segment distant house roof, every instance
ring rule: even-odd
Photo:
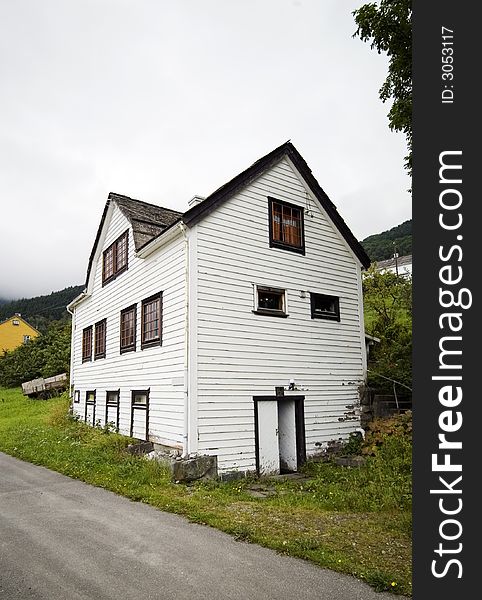
[[[114,193],[109,194],[89,260],[86,281],[87,286],[95,254],[110,203],[115,201],[130,223],[133,231],[136,252],[162,234],[173,225],[181,220],[189,226],[199,221],[240,190],[253,181],[269,168],[274,165],[285,156],[289,158],[307,183],[314,195],[340,232],[365,269],[370,265],[370,259],[340,215],[334,205],[320,186],[306,163],[292,143],[288,141],[255,162],[247,169],[216,190],[209,196],[183,213],[172,210]]]
[[[1,321],[0,320],[0,325],[2,325],[14,319],[22,321],[25,324],[39,334],[41,333],[32,325],[25,320],[20,313],[15,313],[15,314]]]
[[[398,266],[400,268],[406,267],[412,265],[412,255],[403,256],[396,258],[398,259],[392,258],[387,260],[381,261],[376,261],[377,269],[378,270],[394,269]]]

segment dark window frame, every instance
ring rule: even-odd
[[[339,297],[327,294],[318,293],[310,292],[310,296],[311,318],[314,319],[328,320],[340,322],[341,318],[340,313],[340,306]],[[316,298],[321,298],[328,299],[334,303],[335,312],[316,313]]]
[[[290,315],[286,312],[287,310],[287,290],[283,288],[278,288],[269,286],[261,285],[254,285],[255,300],[255,309],[252,311],[254,314],[277,317],[286,318]],[[271,293],[279,293],[282,297],[283,309],[271,309],[259,307],[259,296],[260,292]]]
[[[272,197],[268,197],[268,210],[269,232],[269,239],[270,247],[286,250],[305,255],[305,240],[304,217],[304,208],[301,206],[289,203]],[[278,240],[274,239],[273,224],[273,205],[275,204],[299,211],[300,215],[300,237],[301,241],[299,246],[297,246],[287,243],[282,240]],[[282,221],[280,227],[280,231],[283,232]]]
[[[80,390],[74,390],[73,401],[73,403],[80,403]]]
[[[92,422],[92,426],[95,426],[96,403],[96,390],[88,390],[86,391],[85,400],[85,409],[84,420],[86,424],[87,422],[87,411],[88,413],[87,407],[89,406],[93,406]],[[89,394],[93,394],[94,397],[93,400],[89,400]]]
[[[127,230],[122,234],[111,244],[103,251],[102,260],[102,284],[103,286],[111,282],[128,269],[129,232],[129,230]],[[125,263],[119,269],[117,265],[118,259],[118,249],[120,244],[124,239],[126,240],[125,245]],[[106,255],[112,250],[113,254],[112,261],[112,273],[106,277],[105,268],[106,264],[105,261]]]
[[[141,349],[145,349],[158,346],[162,346],[163,313],[163,292],[159,292],[141,301]],[[159,322],[159,328],[158,335],[156,338],[145,340],[145,333],[144,329],[145,321],[145,307],[155,301],[159,301],[159,305],[157,317]]]
[[[146,415],[145,420],[145,438],[147,441],[149,434],[149,410],[150,392],[150,388],[140,390],[131,390],[131,407],[130,430],[130,437],[133,437],[134,419],[134,410],[141,410],[145,411]],[[136,394],[142,394],[146,395],[146,404],[138,404],[134,403],[134,398]]]
[[[92,324],[91,326],[84,328],[82,332],[82,363],[88,362],[92,361],[92,355],[93,333],[93,329]],[[90,333],[90,341],[88,350],[90,351],[87,355],[86,348],[87,350],[86,335],[88,333]]]
[[[106,325],[107,319],[105,318],[95,323],[94,334],[94,360],[102,359],[106,357]],[[103,351],[99,352],[97,351],[98,345],[98,331],[103,324]]]
[[[122,310],[120,314],[120,337],[119,341],[120,347],[120,355],[128,352],[136,351],[137,337],[137,303]],[[122,324],[123,316],[128,313],[132,312],[133,310],[134,316],[133,339],[133,343],[128,345],[122,346]]]
[[[116,431],[119,431],[120,413],[120,389],[116,390],[106,390],[105,413],[105,423],[106,427],[108,423],[108,411],[109,407],[116,408],[116,421],[115,423]],[[117,398],[115,402],[109,400],[109,394],[116,394]]]

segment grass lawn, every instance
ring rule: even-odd
[[[364,580],[378,590],[390,590],[400,594],[411,595],[411,481],[409,449],[394,438],[377,457],[370,457],[365,465],[359,468],[338,467],[330,463],[310,463],[305,466],[309,481],[243,480],[229,483],[203,482],[187,485],[172,483],[167,469],[158,463],[127,454],[124,450],[130,440],[123,436],[90,427],[67,417],[68,399],[64,397],[43,401],[26,399],[19,389],[0,389],[0,450],[14,456],[171,512],[183,515],[192,521],[209,525],[231,534],[240,540],[254,542],[286,554],[310,560],[318,565],[353,575]],[[269,491],[265,498],[253,497],[248,490],[255,482],[258,489]]]

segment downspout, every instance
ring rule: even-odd
[[[189,454],[188,446],[189,442],[189,422],[190,416],[189,393],[189,242],[184,223],[181,220],[178,224],[184,238],[185,264],[185,325],[184,332],[185,336],[184,343],[184,413],[183,436],[183,449],[182,458],[187,458]]]
[[[70,362],[69,385],[69,394],[72,399],[73,397],[72,389],[73,383],[74,359],[74,341],[75,319],[75,314],[74,310],[70,310],[68,305],[66,308],[72,318],[71,327],[71,343]],[[71,404],[71,409],[73,406]]]

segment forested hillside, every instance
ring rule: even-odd
[[[72,286],[50,294],[27,299],[26,298],[0,303],[0,321],[2,321],[19,312],[26,321],[43,333],[45,332],[52,321],[67,320],[69,316],[66,307],[85,287],[81,286]]]
[[[361,242],[362,245],[372,261],[379,261],[389,259],[393,257],[395,246],[399,256],[408,255],[412,253],[412,220],[408,220],[399,225],[381,233],[369,236]]]

